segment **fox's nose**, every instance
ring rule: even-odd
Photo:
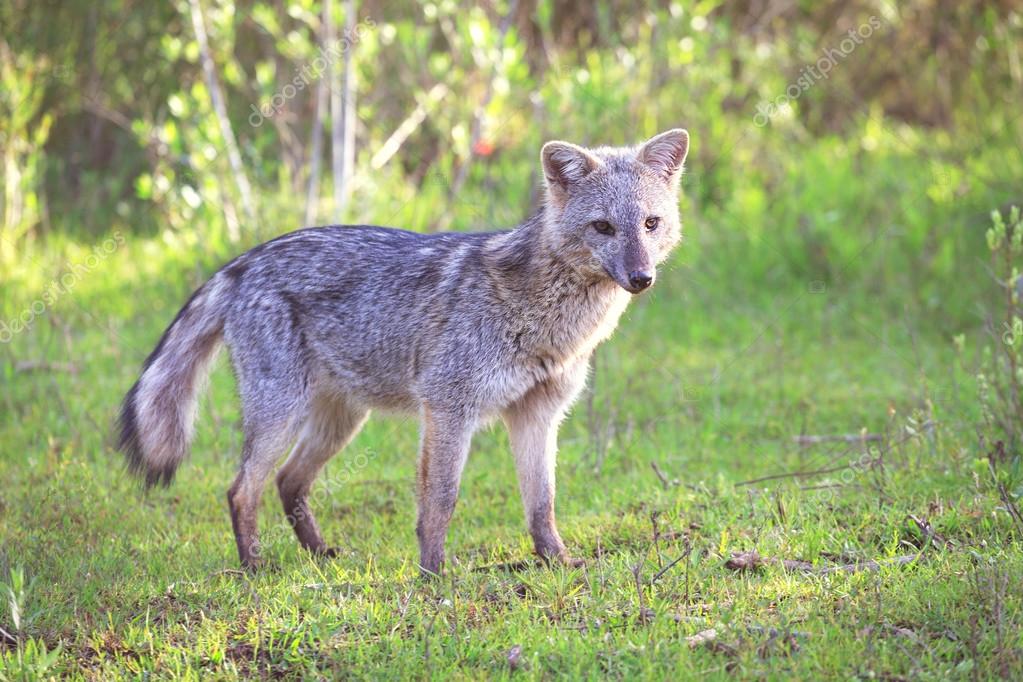
[[[653,281],[653,276],[644,271],[634,271],[629,274],[629,281],[633,288],[640,290],[644,289],[650,286]]]

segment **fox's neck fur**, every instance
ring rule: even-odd
[[[499,234],[487,242],[483,256],[490,264],[492,291],[508,312],[506,323],[522,331],[517,335],[520,349],[527,354],[536,354],[562,361],[569,361],[589,354],[595,346],[612,334],[631,296],[608,278],[592,274],[586,263],[574,262],[571,256],[560,252],[550,234],[552,227],[545,214],[549,207],[542,207],[538,212],[511,231]]]

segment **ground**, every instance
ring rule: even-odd
[[[118,241],[1,348],[4,376],[0,504],[1,678],[276,677],[763,678],[976,679],[1023,676],[1022,536],[993,485],[978,434],[973,377],[957,358],[952,331],[980,340],[976,325],[928,323],[941,307],[922,292],[901,294],[860,281],[755,275],[726,282],[715,262],[734,261],[735,253],[709,249],[705,222],[648,294],[637,297],[614,337],[598,353],[589,389],[562,428],[557,512],[565,541],[585,568],[547,568],[532,558],[505,434],[496,427],[477,434],[448,542],[449,564],[441,581],[419,578],[414,523],[415,422],[376,416],[353,444],[330,463],[313,502],[328,541],[344,548],[337,559],[316,559],[299,550],[270,486],[260,516],[270,566],[253,577],[239,572],[225,496],[239,457],[239,412],[227,363],[221,358],[200,412],[197,442],[172,487],[143,494],[112,447],[111,424],[118,402],[176,309],[233,249],[211,252],[170,233]],[[5,285],[4,320],[11,320],[99,240],[36,255],[38,276]]]

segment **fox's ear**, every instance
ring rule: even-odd
[[[601,161],[581,147],[570,143],[559,141],[551,141],[544,145],[541,152],[541,162],[548,186],[553,193],[567,193],[573,185],[579,182],[601,165]]]
[[[689,142],[689,135],[685,129],[671,129],[652,138],[642,145],[637,155],[637,159],[652,169],[661,177],[672,186],[677,185],[682,173],[683,165],[688,152]]]

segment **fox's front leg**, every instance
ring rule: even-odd
[[[551,560],[578,566],[581,562],[570,557],[557,529],[555,517],[555,472],[558,426],[566,410],[585,382],[585,364],[574,373],[549,380],[536,386],[522,398],[505,410],[504,415],[517,468],[521,494],[529,530],[533,539],[536,553],[547,562]]]
[[[475,420],[455,411],[438,410],[425,403],[422,408],[422,429],[418,473],[418,508],[417,533],[420,549],[420,568],[426,574],[439,574],[445,557],[444,546],[446,535],[458,496],[461,475],[468,453]]]

